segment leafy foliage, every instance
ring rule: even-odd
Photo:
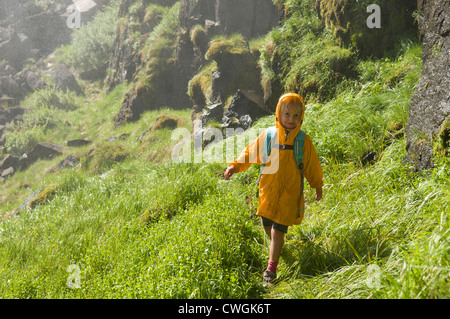
[[[114,0],[99,13],[98,13],[92,22],[85,24],[79,29],[74,30],[72,42],[69,55],[69,58],[73,66],[80,70],[88,70],[92,68],[101,66],[109,60],[117,30],[117,19],[120,1]]]

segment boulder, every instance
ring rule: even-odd
[[[254,121],[264,116],[270,115],[271,113],[261,105],[262,97],[258,99],[253,92],[249,92],[238,90],[236,94],[234,95],[232,100],[228,109],[225,113],[223,119],[223,128],[236,128],[240,127],[245,130],[251,127]]]
[[[43,88],[48,85],[46,83],[42,78],[41,78],[36,75],[35,73],[30,71],[31,72],[28,72],[26,80],[26,83],[31,91],[35,91]]]
[[[3,133],[2,127],[5,127],[2,125],[0,125],[0,147],[4,147],[6,144],[6,135],[7,134]]]
[[[115,117],[115,127],[118,127],[122,125],[130,122],[134,122],[138,120],[143,112],[148,109],[149,92],[145,87],[139,89],[137,88],[131,91],[126,94],[122,103],[122,106],[119,112]]]
[[[224,114],[224,108],[222,103],[217,103],[212,105],[206,106],[206,108],[201,116],[201,120],[204,125],[210,121],[212,121],[221,122]]]
[[[55,88],[63,91],[67,92],[68,90],[76,92],[78,94],[82,94],[83,92],[76,79],[72,72],[64,65],[59,65],[52,69],[46,73],[51,77],[55,84]]]
[[[66,18],[60,16],[58,10],[51,6],[46,10],[36,4],[32,1],[20,1],[2,0],[1,7],[6,11],[0,10],[0,15],[3,15],[4,19],[0,19],[0,56],[16,69],[20,71],[28,58],[39,58],[51,52],[61,45],[70,43],[72,30],[66,26]]]
[[[22,120],[25,109],[21,107],[16,107],[4,108],[0,106],[0,125],[5,125],[8,123],[15,121],[20,121]]]
[[[6,219],[17,216],[21,213],[29,209],[29,205],[31,201],[37,197],[41,192],[43,190],[39,189],[38,189],[33,192],[25,199],[23,203],[20,204],[17,208],[8,214],[6,215]]]
[[[78,147],[88,145],[92,143],[93,142],[88,140],[82,139],[76,139],[68,141],[67,142],[67,146],[70,147]]]
[[[16,170],[19,170],[20,164],[20,158],[10,154],[7,154],[0,162],[0,171],[2,171],[10,167],[11,167]]]
[[[101,80],[105,79],[105,78],[107,74],[108,63],[105,63],[101,65],[85,71],[82,71],[79,75],[82,80],[92,81]],[[134,74],[131,71],[130,74]]]
[[[23,70],[14,75],[14,79],[17,84],[20,88],[20,95],[21,97],[25,96],[26,93],[35,91],[45,87],[47,84],[43,79],[38,76],[37,76],[35,72],[28,68],[27,68]]]
[[[129,136],[129,134],[127,133],[123,133],[118,136],[111,136],[107,138],[106,139],[107,142],[112,142],[122,140],[126,140]],[[93,151],[94,150],[90,150],[89,152]]]
[[[23,16],[22,19],[17,22],[17,29],[21,31],[26,36],[30,46],[34,49],[37,49],[40,53],[42,55],[48,54],[61,45],[70,43],[72,30],[68,28],[66,19],[60,16],[58,12],[54,10],[48,10],[41,12]]]
[[[413,164],[416,170],[420,172],[433,167],[433,149],[440,149],[447,157],[450,126],[450,68],[450,0],[419,0],[419,31],[423,36],[423,48],[422,55],[423,63],[422,76],[416,91],[413,95],[410,104],[407,124],[405,128],[407,155],[404,162]]]
[[[5,179],[10,176],[12,176],[15,172],[14,168],[12,167],[10,167],[2,171],[1,176],[4,180]]]
[[[30,164],[40,159],[51,159],[57,156],[58,156],[62,155],[65,148],[64,146],[57,144],[50,143],[44,142],[39,142],[34,148],[31,152],[27,154],[27,160]]]
[[[385,53],[394,48],[398,41],[400,39],[406,35],[415,35],[417,31],[414,21],[413,14],[417,7],[416,1],[408,0],[379,0],[375,2],[372,0],[359,0],[357,5],[355,1],[341,0],[332,0],[324,1],[316,0],[315,7],[320,17],[324,22],[328,29],[333,33],[340,44],[347,47],[352,46],[356,47],[362,56],[374,56],[383,57]],[[371,13],[367,11],[368,6],[375,3],[380,6],[380,14],[381,28],[370,28],[367,24],[367,20]]]
[[[11,27],[8,28],[0,27],[0,56],[2,60],[8,61],[8,64],[17,69],[21,68],[25,60],[31,56],[31,45],[27,40],[28,38],[22,34],[20,34]]]
[[[75,155],[76,154],[72,154],[70,155],[69,155],[61,161],[58,165],[61,170],[63,170],[69,167],[72,167],[76,166],[79,162],[79,156]]]
[[[211,100],[216,103],[220,102],[224,102],[238,90],[252,90],[262,94],[261,81],[261,77],[256,57],[251,54],[246,47],[247,43],[241,43],[242,47],[233,48],[225,41],[217,41],[212,43],[206,55],[208,59],[216,61],[218,70],[213,72],[212,76],[211,91]]]
[[[12,77],[13,76],[1,76],[0,79],[0,96],[6,96],[15,98],[19,98],[21,95],[20,86],[16,83]]]
[[[13,75],[17,73],[16,69],[12,66],[6,61],[0,61],[0,76],[4,76]]]
[[[178,127],[178,121],[177,119],[173,117],[168,115],[163,114],[158,116],[151,130],[154,131],[161,129],[167,128],[172,130]]]
[[[240,33],[248,39],[254,38],[266,34],[279,23],[280,14],[276,6],[274,5],[272,0],[216,0],[216,14],[215,21],[219,24],[223,31],[222,32],[229,35],[236,33]]]
[[[134,7],[132,17],[130,17],[130,8],[135,5],[136,1],[132,0],[123,0],[120,6],[118,14],[119,18],[129,22],[134,21],[132,24],[124,23],[117,34],[113,45],[113,49],[109,63],[106,69],[110,70],[109,74],[105,81],[108,86],[112,89],[116,85],[125,81],[133,81],[135,74],[142,62],[139,51],[142,47],[138,48],[137,46],[142,46],[146,41],[137,42],[139,41],[128,41],[136,31],[144,36],[153,30],[153,29],[161,20],[163,16],[156,16],[148,21],[145,19],[146,15],[145,8],[151,3],[163,6],[171,7],[178,1],[174,0],[149,0],[141,1],[143,5],[138,8]],[[90,72],[82,76],[92,76]]]

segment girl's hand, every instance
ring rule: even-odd
[[[231,166],[227,168],[224,174],[225,179],[228,180],[230,179],[233,174],[234,174],[236,170],[235,166]]]
[[[323,195],[322,188],[316,188],[316,201],[318,201],[322,199]]]

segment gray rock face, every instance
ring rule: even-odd
[[[450,0],[418,0],[419,17],[419,30],[423,37],[423,64],[422,77],[410,103],[408,120],[406,128],[407,152],[406,162],[413,164],[418,172],[433,167],[433,147],[437,146],[447,152],[450,126],[449,122],[450,110]]]
[[[59,65],[46,73],[52,78],[55,83],[55,88],[61,90],[66,91],[70,90],[75,92],[78,94],[82,94],[82,90],[72,72],[64,65]]]
[[[0,7],[0,56],[16,69],[20,70],[27,59],[32,57],[37,59],[49,53],[62,44],[68,44],[71,40],[71,30],[66,26],[66,21],[55,8],[45,11],[40,7],[29,1],[20,1],[2,0]]]

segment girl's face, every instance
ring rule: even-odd
[[[280,122],[282,126],[286,129],[293,129],[297,127],[301,120],[301,107],[299,107],[299,105],[293,103],[289,103],[289,104],[283,106],[282,108]]]

